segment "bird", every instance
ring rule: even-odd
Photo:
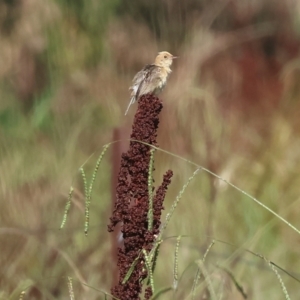
[[[149,94],[157,95],[165,87],[168,77],[172,71],[171,72],[170,66],[172,65],[173,59],[178,58],[166,51],[163,51],[158,53],[153,64],[148,64],[140,71],[135,75],[132,81],[132,84],[129,89],[131,92],[131,97],[130,102],[126,110],[125,115],[127,114],[129,109],[131,105],[135,103],[142,95]]]

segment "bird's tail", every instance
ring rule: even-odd
[[[126,110],[125,115],[127,114],[130,107],[134,102],[135,104],[136,99],[135,96],[132,96],[129,104]]]

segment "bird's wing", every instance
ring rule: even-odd
[[[154,81],[157,76],[158,78],[158,74],[160,70],[158,67],[153,64],[143,67],[145,68],[140,72],[143,72],[141,78],[142,76],[142,80],[139,83],[138,87],[136,91],[136,101],[139,97],[139,96],[147,93],[151,91],[149,90],[148,90],[150,85],[149,83]]]
[[[157,72],[155,71],[157,67],[153,64],[149,64],[151,65],[147,65],[140,71],[135,75],[132,82],[133,82],[132,86],[129,88],[132,92],[131,95],[131,99],[126,111],[125,114],[126,115],[131,105],[137,101],[140,95],[146,94],[147,92],[148,83],[152,81],[153,77],[157,77]]]
[[[151,72],[151,71],[155,66],[154,64],[151,64],[147,65],[140,71],[135,75],[132,81],[133,82],[133,86],[137,84],[139,85],[148,75],[149,77],[149,72]]]

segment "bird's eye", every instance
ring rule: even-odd
[[[164,58],[166,59],[167,57],[165,54]]]

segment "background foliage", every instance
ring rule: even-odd
[[[168,85],[161,97],[164,103],[158,140],[162,148],[200,164],[245,190],[299,228],[300,198],[299,178],[300,146],[299,58],[300,4],[298,0],[274,1],[210,1],[188,0],[184,1],[110,0],[92,1],[46,0],[0,0],[0,7],[0,245],[0,298],[5,299],[29,286],[24,299],[62,299],[68,296],[66,276],[70,276],[97,289],[109,291],[114,274],[114,263],[111,259],[110,237],[106,229],[111,208],[112,152],[108,150],[98,174],[91,210],[91,225],[88,237],[83,234],[84,214],[83,191],[78,169],[84,162],[87,174],[91,175],[102,146],[113,140],[113,129],[118,127],[122,139],[128,138],[135,107],[124,117],[129,98],[128,87],[134,74],[145,64],[152,62],[158,50],[166,50],[181,57],[175,63]],[[282,291],[273,273],[261,260],[242,251],[242,247],[261,253],[299,278],[299,236],[288,227],[248,198],[210,175],[200,172],[187,190],[168,229],[167,235],[191,235],[190,239],[183,240],[179,253],[179,272],[183,271],[189,263],[203,256],[212,238],[235,244],[237,248],[216,242],[209,255],[212,262],[217,261],[232,272],[243,286],[251,299],[282,298]],[[178,192],[194,171],[192,166],[165,153],[157,153],[155,177],[160,178],[164,169],[172,168],[174,176],[165,205],[167,211]],[[162,246],[155,276],[157,288],[171,284],[175,240],[169,240]],[[212,274],[225,286],[224,299],[241,299],[227,273],[220,270]],[[70,184],[75,187],[74,201],[65,230],[59,229]],[[77,299],[100,299],[101,293],[74,281],[74,292]],[[187,295],[191,288],[194,271],[187,271],[178,288],[178,300]],[[283,278],[292,299],[299,294],[299,283],[282,273]]]

